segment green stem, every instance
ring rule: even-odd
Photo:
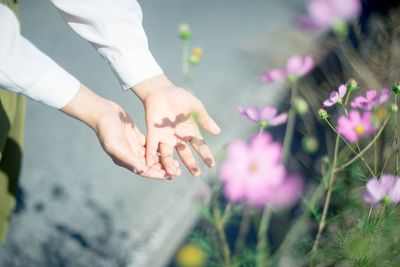
[[[318,231],[314,241],[313,246],[311,251],[312,257],[314,256],[318,248],[318,247],[322,233],[326,225],[327,218],[329,207],[336,178],[336,168],[338,157],[339,147],[340,141],[340,137],[338,134],[336,137],[334,152],[333,160],[333,164],[331,168],[328,187],[327,195],[326,196],[322,214],[320,222],[318,227]]]
[[[244,214],[241,220],[238,236],[238,237],[235,244],[234,255],[237,257],[235,258],[240,258],[240,254],[248,234],[250,227],[251,213],[252,215],[251,211],[246,209]]]
[[[224,229],[224,225],[223,223],[221,213],[218,204],[214,203],[213,208],[213,215],[218,236],[222,247],[222,251],[224,262],[224,267],[232,267],[230,255],[230,250]]]
[[[256,266],[259,267],[264,267],[268,266],[267,263],[269,255],[267,237],[268,227],[270,222],[271,216],[271,212],[270,207],[266,206],[263,213],[258,233],[258,240],[256,249],[257,253],[257,262]]]
[[[398,111],[394,113],[395,127],[395,138],[396,156],[396,172],[395,170],[396,175],[399,175],[400,170],[399,169],[399,150],[398,133],[398,122],[397,115]],[[397,102],[398,96],[396,93],[395,98],[395,104],[397,107]]]
[[[375,177],[375,173],[372,169],[368,164],[364,157],[362,156],[360,157],[362,161],[366,166],[370,173],[371,173],[372,177]],[[359,154],[361,151],[361,147],[360,149],[359,143],[360,142],[356,141],[356,146]],[[374,136],[375,138],[375,134],[374,132]],[[376,144],[376,143],[377,142],[373,143]],[[375,145],[374,146],[375,148]]]
[[[294,106],[294,101],[297,96],[297,88],[296,84],[292,83],[290,83],[291,87],[291,92],[290,109],[289,111],[287,125],[283,142],[283,155],[282,153],[283,162],[287,163],[286,162],[288,158],[290,151],[293,137],[295,128],[296,116],[296,112]]]
[[[184,84],[186,88],[189,86],[190,79],[189,74],[189,56],[190,50],[189,41],[187,40],[183,40],[182,56],[181,68],[182,73],[184,80]]]
[[[374,225],[375,226],[376,226],[378,222],[382,211],[385,207],[385,204],[383,204],[380,208],[377,215]]]
[[[226,206],[223,212],[222,217],[222,222],[224,226],[225,224],[229,219],[231,215],[231,213],[233,206],[231,202],[229,202]]]

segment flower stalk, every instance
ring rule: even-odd
[[[269,254],[268,243],[267,239],[268,227],[270,223],[271,215],[271,211],[270,207],[266,206],[264,209],[261,220],[258,233],[258,240],[256,249],[257,253],[257,267],[264,267],[269,266],[268,263]]]

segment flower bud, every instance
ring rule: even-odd
[[[347,89],[349,93],[351,93],[356,90],[357,90],[358,86],[358,84],[356,80],[354,79],[350,79],[346,84]]]
[[[321,109],[318,110],[318,114],[320,118],[320,119],[325,120],[327,120],[329,116],[326,110],[321,108]]]
[[[313,136],[305,136],[302,140],[302,147],[304,151],[308,154],[313,154],[317,151],[319,147],[319,143],[317,139]]]
[[[299,115],[305,115],[308,111],[308,107],[309,109],[307,102],[302,98],[296,98],[294,101],[294,107],[296,111]]]
[[[189,58],[189,63],[193,64],[194,65],[198,64],[200,61],[202,54],[203,53],[201,48],[200,47],[196,47],[194,48],[193,48],[192,52]]]
[[[396,82],[394,86],[392,87],[392,91],[396,94],[400,94],[400,82]]]
[[[392,104],[390,107],[390,111],[394,113],[398,112],[398,106],[396,104]]]
[[[348,25],[347,25],[346,21],[342,20],[339,20],[335,22],[332,27],[333,31],[338,37],[343,39],[347,37],[349,33]]]
[[[182,23],[184,24],[180,24],[178,28],[179,30],[179,35],[182,40],[189,40],[192,36],[192,32],[188,24]]]

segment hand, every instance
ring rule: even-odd
[[[196,124],[200,124],[208,133],[216,135],[220,133],[220,128],[208,114],[201,102],[194,96],[185,90],[175,86],[163,75],[159,75],[140,83],[134,87],[134,91],[139,97],[143,101],[146,113],[147,134],[146,151],[146,158],[147,164],[151,164],[157,160],[157,151],[160,153],[161,163],[169,175],[179,175],[181,171],[174,163],[173,154],[175,147],[179,157],[190,172],[195,176],[199,176],[201,173],[200,169],[193,155],[189,145],[198,153],[207,166],[211,167],[215,165],[215,160],[209,148],[206,144]]]
[[[156,158],[153,165],[149,167],[145,161],[145,146],[146,139],[125,111],[121,107],[114,103],[98,96],[82,85],[80,90],[70,103],[65,106],[62,111],[84,122],[95,131],[103,148],[110,156],[114,162],[116,164],[144,177],[153,178],[164,179],[169,177]]]

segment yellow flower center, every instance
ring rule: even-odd
[[[250,165],[249,169],[251,170],[249,171],[253,173],[257,172],[258,168],[258,164],[256,162],[252,162]]]
[[[197,245],[191,244],[187,244],[181,248],[177,254],[176,258],[176,262],[177,262],[179,266],[186,267],[200,267],[204,265],[205,259],[205,255],[201,248],[200,249]]]
[[[192,52],[192,56],[200,58],[201,57],[203,52],[202,49],[203,48],[198,47],[194,47],[196,48],[193,48]]]
[[[358,125],[354,128],[355,132],[359,135],[362,135],[365,131],[365,130],[364,126],[360,125]]]

